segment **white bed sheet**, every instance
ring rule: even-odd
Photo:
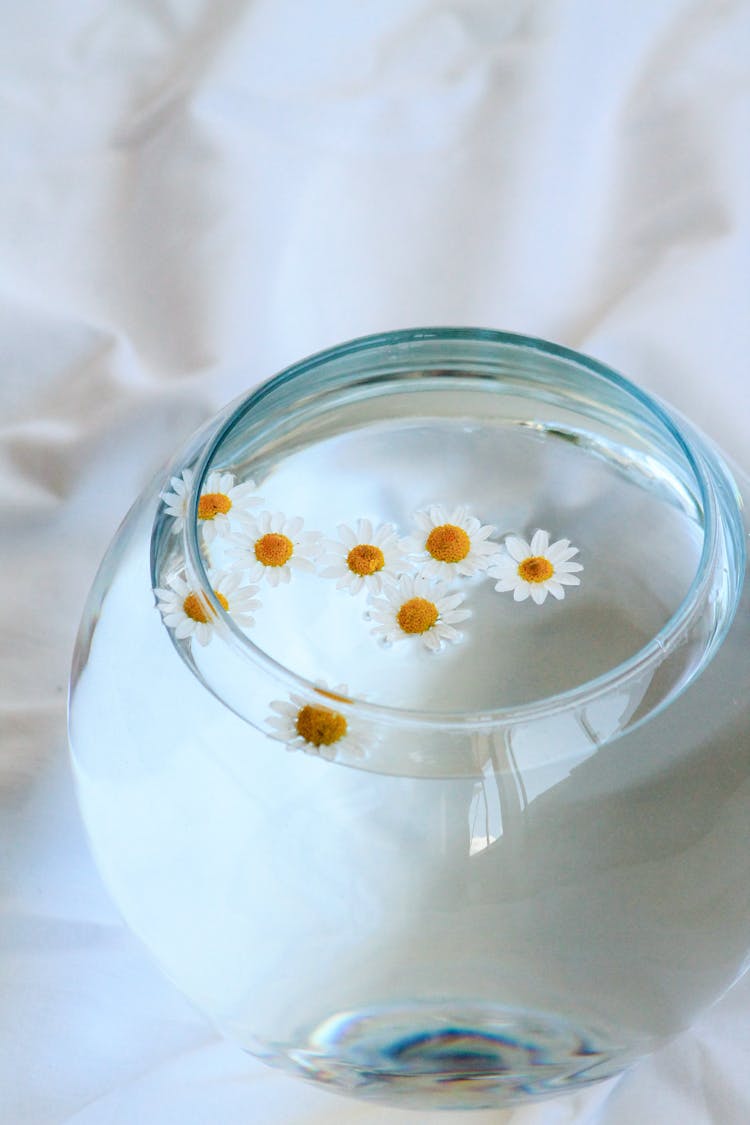
[[[120,922],[92,869],[65,760],[65,690],[70,653],[83,599],[108,539],[143,484],[189,432],[220,405],[296,358],[360,333],[421,324],[478,324],[542,336],[595,355],[683,409],[748,469],[750,9],[744,0],[504,0],[319,0],[29,0],[5,6],[0,51],[0,126],[5,160],[0,186],[0,753],[0,1120],[9,1125],[201,1125],[438,1122],[449,1118],[347,1103],[267,1070],[224,1042],[160,976]],[[450,1121],[500,1125],[662,1125],[742,1125],[750,1119],[750,981],[746,977],[688,1033],[623,1077],[582,1094],[517,1110],[453,1115]]]

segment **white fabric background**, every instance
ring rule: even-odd
[[[742,0],[321,0],[4,0],[0,41],[0,125],[4,168],[0,183],[0,718],[0,1120],[11,1125],[199,1125],[444,1122],[448,1117],[350,1104],[266,1070],[223,1041],[154,970],[104,894],[87,852],[67,770],[64,710],[69,659],[81,606],[106,542],[143,484],[195,425],[236,394],[309,352],[365,332],[422,324],[472,324],[540,335],[589,352],[686,411],[748,469],[750,9]],[[507,1112],[453,1115],[456,1124],[739,1125],[750,1120],[750,982],[746,979],[675,1043],[618,1080],[571,1098]]]

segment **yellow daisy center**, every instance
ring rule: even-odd
[[[529,583],[542,583],[553,577],[554,573],[554,568],[548,559],[542,556],[530,556],[521,562],[518,567],[518,574],[525,581]]]
[[[359,576],[369,576],[381,570],[385,564],[385,559],[382,551],[379,547],[369,544],[359,544],[350,550],[347,556],[347,564],[350,571]]]
[[[198,518],[205,520],[212,520],[219,514],[227,514],[232,507],[232,503],[228,496],[222,493],[207,493],[200,497],[198,505]]]
[[[343,715],[330,709],[311,705],[305,705],[298,711],[295,722],[296,732],[307,742],[317,747],[323,745],[328,746],[340,740],[347,733],[347,722]]]
[[[400,627],[406,634],[422,634],[434,626],[438,619],[439,615],[438,609],[434,603],[422,597],[414,597],[403,603],[399,609],[397,616],[397,620]]]
[[[471,548],[471,542],[468,533],[460,527],[452,524],[443,524],[432,529],[426,541],[426,549],[432,557],[438,561],[449,563],[456,563],[465,559]]]
[[[183,610],[187,617],[198,623],[208,623],[209,618],[207,609],[195,593],[191,593],[183,600]],[[224,595],[214,590],[215,596],[224,610],[228,611],[228,602]]]
[[[256,541],[254,549],[256,559],[265,566],[272,567],[280,567],[286,564],[293,554],[294,546],[292,541],[285,535],[278,533],[267,533]]]

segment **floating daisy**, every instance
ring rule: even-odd
[[[198,503],[198,521],[202,528],[205,541],[210,544],[217,535],[228,536],[232,529],[232,522],[235,518],[241,522],[248,517],[248,510],[262,503],[252,480],[237,484],[232,473],[211,472],[205,481]],[[174,517],[173,531],[178,532],[183,528],[194,483],[193,470],[184,469],[180,477],[171,478],[172,491],[160,493],[169,514]]]
[[[491,577],[498,579],[494,589],[503,592],[513,591],[514,601],[524,601],[530,596],[536,604],[543,604],[548,594],[559,600],[564,598],[566,585],[580,585],[580,580],[575,573],[584,569],[580,563],[569,561],[578,553],[578,549],[570,546],[570,540],[562,539],[551,544],[548,531],[537,530],[529,542],[519,537],[511,535],[506,538],[504,546],[507,553],[492,565],[488,572]]]
[[[195,589],[190,586],[182,576],[176,575],[168,579],[168,588],[157,588],[155,592],[164,622],[174,633],[177,640],[194,636],[200,645],[207,645],[211,639],[217,622],[217,616]],[[210,577],[215,596],[224,610],[230,614],[237,624],[245,628],[251,627],[254,623],[253,613],[262,603],[255,597],[259,588],[253,585],[241,586],[242,575],[235,573],[221,573]]]
[[[401,576],[396,585],[385,588],[383,596],[370,599],[368,615],[375,622],[374,633],[389,642],[410,638],[419,638],[427,649],[438,652],[444,642],[455,643],[462,639],[462,634],[453,626],[470,616],[470,610],[458,609],[464,599],[464,593],[449,593],[447,584],[431,581],[423,576]]]
[[[173,517],[174,521],[172,528],[172,532],[178,532],[182,530],[187,516],[187,509],[194,482],[194,475],[192,469],[184,469],[180,477],[172,477],[170,481],[171,491],[166,490],[160,493],[160,497],[166,505],[167,514]]]
[[[270,704],[273,714],[267,721],[274,737],[284,742],[289,751],[298,750],[332,760],[344,751],[350,756],[361,757],[364,752],[364,741],[360,732],[340,711],[330,706],[330,701],[337,703],[349,703],[348,688],[343,684],[329,690],[323,683],[314,688],[321,697],[320,703],[293,693],[287,701],[275,701]]]
[[[337,578],[336,588],[349,590],[351,594],[357,594],[364,588],[375,595],[382,591],[384,580],[396,577],[411,567],[393,524],[387,523],[374,528],[369,519],[359,519],[355,528],[342,523],[338,528],[339,540],[327,540],[324,544],[325,555],[320,561],[322,578]]]
[[[256,518],[248,518],[244,529],[233,536],[227,555],[228,563],[231,568],[245,570],[251,582],[257,582],[264,577],[273,587],[290,581],[293,570],[313,572],[315,568],[314,563],[321,551],[321,537],[319,532],[303,532],[304,521],[302,517],[287,519],[283,514],[264,511]]]
[[[484,572],[501,551],[500,545],[488,539],[496,530],[492,525],[482,525],[479,520],[468,515],[466,507],[458,507],[451,511],[440,505],[435,505],[416,513],[414,517],[420,532],[408,540],[408,547],[422,573],[427,577],[449,580],[457,575],[468,577]]]

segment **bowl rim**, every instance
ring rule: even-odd
[[[700,445],[700,435],[677,419],[662,403],[610,367],[587,355],[537,337],[484,328],[442,326],[403,329],[361,336],[319,351],[287,367],[249,392],[221,415],[194,468],[194,484],[182,534],[186,563],[219,624],[217,630],[235,651],[285,685],[286,691],[316,697],[319,686],[270,656],[241,631],[221,605],[211,585],[198,536],[198,505],[201,489],[221,445],[242,418],[276,390],[332,362],[385,348],[395,354],[406,346],[427,341],[486,343],[496,348],[560,359],[618,390],[646,411],[678,448],[694,478],[703,513],[704,538],[700,557],[689,589],[666,623],[632,656],[598,676],[559,693],[516,706],[460,711],[440,711],[392,707],[353,696],[340,704],[342,710],[376,722],[423,729],[483,730],[533,722],[582,707],[613,692],[621,692],[648,675],[678,646],[711,597],[721,556],[719,504],[710,459],[714,451]],[[711,638],[711,645],[688,680],[647,712],[649,718],[675,699],[708,662],[731,624],[743,582],[739,573],[733,602],[725,616],[722,629]]]

